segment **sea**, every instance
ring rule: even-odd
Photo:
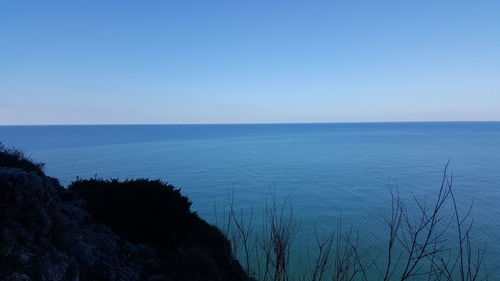
[[[163,180],[175,186],[192,201],[192,209],[209,222],[220,225],[229,204],[233,204],[238,213],[255,220],[254,232],[258,232],[270,203],[284,204],[298,226],[293,246],[301,255],[315,243],[315,239],[338,229],[339,225],[355,234],[362,245],[372,249],[384,248],[387,243],[387,228],[383,218],[391,209],[391,191],[396,191],[410,207],[416,199],[431,206],[438,194],[446,164],[448,178],[452,180],[453,189],[461,214],[465,214],[470,206],[473,225],[471,236],[475,246],[486,249],[485,259],[493,268],[500,265],[500,122],[405,122],[397,123],[260,124],[194,125],[83,125],[39,126],[0,126],[0,141],[6,147],[20,149],[36,161],[45,162],[45,173],[58,179],[64,187],[76,179],[92,177],[126,179],[146,178]],[[452,215],[449,209],[444,208],[445,215]]]

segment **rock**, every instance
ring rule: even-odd
[[[53,281],[74,280],[140,280],[142,269],[135,265],[133,255],[122,255],[123,252],[129,252],[131,248],[137,248],[136,253],[142,252],[138,247],[129,244],[111,232],[107,227],[91,222],[90,216],[81,206],[81,201],[74,203],[61,200],[60,195],[64,190],[57,181],[45,176],[13,168],[0,168],[0,205],[0,280],[49,280]],[[148,258],[156,258],[153,250]]]
[[[18,273],[14,273],[2,279],[0,279],[2,281],[31,281],[31,279],[25,274]]]
[[[232,258],[229,243],[217,229],[202,220],[189,210],[189,204],[185,204],[184,215],[162,217],[163,221],[159,221],[155,218],[149,219],[161,227],[163,223],[170,225],[184,224],[189,226],[185,236],[177,237],[183,244],[173,241],[159,241],[170,248],[164,248],[139,238],[133,244],[120,235],[120,229],[106,226],[92,217],[86,209],[89,202],[84,201],[76,192],[63,188],[56,179],[46,176],[41,169],[43,165],[30,162],[19,153],[6,151],[0,147],[0,183],[0,281],[73,281],[114,280],[119,281],[171,281],[196,280],[241,281],[248,280],[237,261]],[[140,228],[134,228],[137,237],[146,237]],[[140,213],[137,206],[130,213]],[[155,198],[155,194],[140,196]],[[142,223],[140,219],[134,223]],[[156,203],[161,205],[163,201]]]
[[[164,275],[158,274],[154,274],[156,275],[152,275],[147,278],[146,281],[172,281],[173,279],[168,278]]]

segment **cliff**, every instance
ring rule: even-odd
[[[191,211],[189,200],[172,186],[160,181],[142,180],[125,181],[92,179],[74,181],[68,189],[62,187],[56,179],[47,176],[42,172],[43,165],[35,163],[25,157],[21,153],[0,148],[0,281],[34,280],[146,280],[150,281],[171,280],[248,280],[238,262],[233,258],[229,242],[218,229],[208,224]]]

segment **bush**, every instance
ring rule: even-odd
[[[0,167],[8,167],[0,170],[0,234],[0,280],[14,272],[26,272],[31,276],[39,276],[43,270],[50,270],[54,275],[50,280],[69,280],[71,276],[61,277],[61,274],[72,274],[72,268],[67,267],[67,261],[82,269],[80,280],[103,280],[99,276],[118,274],[105,280],[124,280],[124,276],[133,281],[140,276],[141,280],[170,280],[203,281],[239,281],[248,280],[247,276],[233,256],[229,242],[219,229],[207,223],[190,210],[191,202],[173,186],[159,180],[142,179],[121,181],[114,179],[109,180],[97,179],[77,180],[71,183],[68,189],[61,187],[56,180],[45,176],[42,169],[44,164],[34,162],[19,151],[7,149],[0,145]],[[23,253],[15,249],[26,249],[38,258],[28,264]],[[135,247],[117,238],[115,234],[134,244],[147,244]],[[114,233],[101,226],[96,227],[95,222],[108,226]],[[31,241],[44,241],[41,245]]]
[[[151,246],[167,261],[164,269],[171,274],[178,274],[179,280],[246,280],[246,275],[238,262],[233,257],[229,241],[224,236],[219,229],[207,223],[190,210],[191,202],[173,186],[159,180],[140,179],[120,181],[116,179],[109,180],[97,179],[75,180],[69,185],[69,189],[74,191],[87,202],[87,210],[96,221],[107,225],[118,235],[124,239],[137,244],[142,243]],[[181,261],[190,261],[190,264],[183,264]]]
[[[74,191],[87,202],[87,208],[95,220],[107,225],[117,234],[130,242],[149,244],[161,248],[175,249],[179,244],[183,243],[191,225],[197,216],[190,212],[190,203],[187,197],[181,195],[179,190],[170,185],[157,180],[140,179],[136,180],[128,180],[121,182],[116,179],[108,180],[94,179],[78,180],[70,184],[69,188]]]
[[[12,149],[6,149],[0,142],[0,167],[4,167],[17,168],[30,172],[34,172],[39,175],[44,176],[43,168],[44,164],[35,162],[20,151]]]

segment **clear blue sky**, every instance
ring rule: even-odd
[[[378,1],[234,1],[124,1],[80,1],[0,0],[0,124],[191,123],[329,122],[463,120],[500,120],[500,1],[426,1],[422,0]]]

